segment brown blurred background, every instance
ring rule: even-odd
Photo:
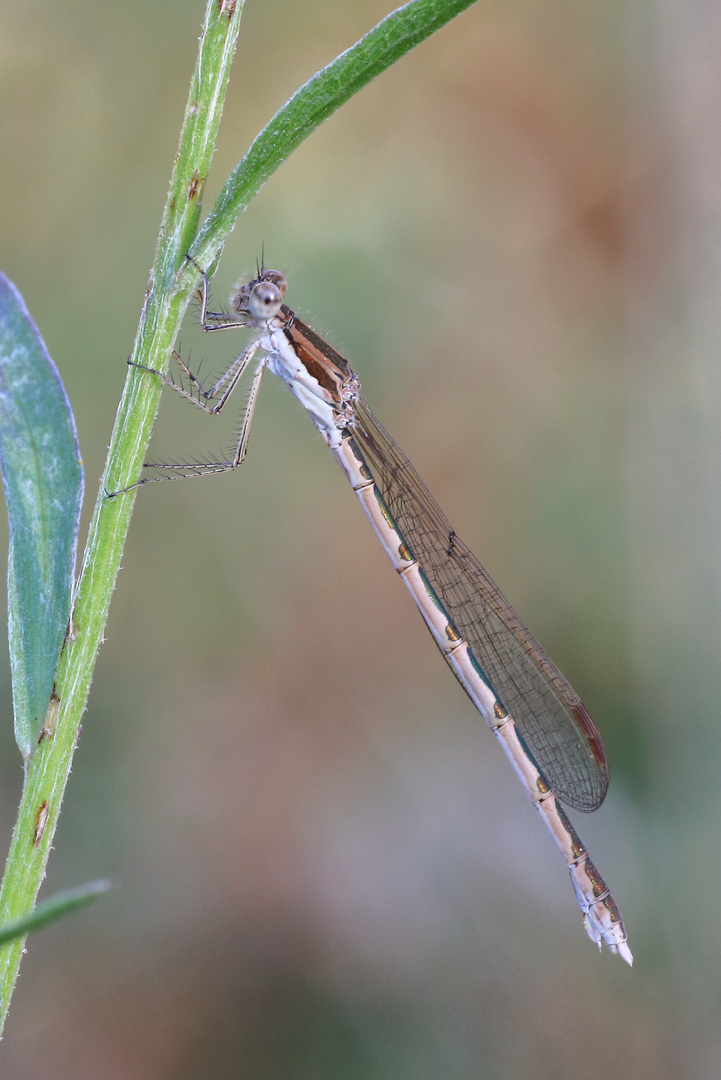
[[[289,303],[353,360],[373,408],[410,455],[443,507],[582,695],[607,740],[614,777],[601,813],[575,822],[622,908],[636,960],[634,970],[587,942],[564,867],[496,744],[442,662],[330,455],[282,384],[267,378],[242,474],[141,490],[45,887],[47,892],[107,874],[119,887],[92,909],[31,938],[0,1055],[6,1080],[216,1080],[423,1080],[717,1077],[721,1073],[719,895],[720,640],[721,12],[700,0],[598,4],[595,0],[530,0],[476,5],[370,86],[310,138],[262,191],[230,239],[213,288],[219,302],[260,253],[290,277]],[[21,289],[64,379],[75,410],[92,505],[147,280],[202,19],[202,3],[39,1],[0,8],[0,265]],[[389,11],[384,0],[248,0],[206,208],[255,134],[292,91]],[[166,460],[221,449],[233,431],[165,395],[153,453]],[[6,849],[21,786],[21,761],[12,739],[8,664],[2,661],[0,836]],[[208,371],[220,369],[245,340],[223,335],[200,342],[193,311],[181,344]]]

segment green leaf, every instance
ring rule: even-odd
[[[0,272],[0,462],[8,512],[10,532],[8,572],[9,633],[16,739],[23,756],[28,759],[37,745],[51,699],[55,673],[69,621],[78,527],[83,487],[83,473],[74,420],[59,374],[17,288]]]
[[[88,905],[113,888],[112,882],[107,879],[101,879],[60,892],[38,904],[34,911],[26,916],[0,924],[0,945],[42,928],[62,917],[80,908]]]

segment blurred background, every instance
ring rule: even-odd
[[[410,456],[447,514],[581,694],[603,733],[612,762],[612,790],[599,814],[573,819],[620,905],[636,961],[633,969],[588,943],[563,864],[494,740],[444,665],[331,456],[282,383],[267,377],[242,473],[141,490],[43,895],[106,874],[118,883],[112,896],[30,939],[0,1055],[6,1080],[183,1080],[233,1077],[353,1080],[655,1077],[717,1078],[721,1071],[721,941],[717,930],[721,667],[721,368],[721,12],[698,0],[598,4],[592,0],[499,1],[475,5],[358,95],[304,144],[261,192],[229,241],[213,289],[219,303],[260,254],[290,277],[289,303],[354,362],[372,407]],[[85,534],[148,277],[202,20],[201,0],[36,3],[0,7],[0,265],[23,292],[72,399],[87,471]],[[389,12],[388,0],[248,0],[206,208],[255,134],[296,88]],[[161,460],[222,450],[235,429],[165,395],[152,453]],[[13,741],[8,663],[3,660],[0,688],[0,848],[6,850],[22,785],[21,760]],[[200,339],[193,310],[180,343],[208,372],[222,369],[246,341],[241,334]]]

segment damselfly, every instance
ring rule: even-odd
[[[208,390],[176,352],[175,356],[189,382],[187,389],[155,369],[145,368],[209,413],[219,414],[250,363],[258,355],[237,443],[229,460],[180,465],[147,464],[162,474],[144,477],[138,483],[218,473],[238,468],[246,455],[250,425],[265,368],[279,376],[303,405],[348,478],[389,558],[410,592],[444,658],[502,746],[565,859],[589,937],[633,963],[619,909],[558,801],[584,812],[596,811],[605,797],[609,780],[608,763],[600,735],[583,703],[464,543],[459,539],[406,456],[373,415],[360,391],[360,380],[347,361],[283,304],[288,282],[278,271],[260,269],[254,279],[235,287],[228,314],[208,311],[208,277],[202,276],[201,325],[206,332],[249,327],[258,335]]]

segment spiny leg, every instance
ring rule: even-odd
[[[236,359],[209,390],[205,390],[202,384],[177,351],[173,350],[173,356],[182,368],[199,396],[181,386],[170,377],[155,369],[128,360],[128,364],[146,372],[156,375],[162,379],[164,383],[185,398],[208,413],[215,415],[220,413],[249,363],[253,358],[259,346],[259,341],[253,341]],[[219,401],[214,405],[207,404],[221,393]]]
[[[209,292],[209,280],[207,274],[192,257],[186,254],[186,258],[198,270],[202,278],[202,288],[198,290],[198,296],[201,304],[200,321],[201,328],[205,332],[210,332],[235,328],[242,328],[248,325],[245,319],[241,315],[224,312],[212,312],[208,310]]]
[[[144,463],[144,468],[160,469],[175,472],[175,475],[167,475],[142,478],[137,484],[157,481],[179,479],[232,471],[241,465],[246,456],[250,430],[263,374],[267,364],[267,357],[263,356],[256,367],[250,386],[248,398],[242,419],[236,447],[232,458],[228,461],[188,463],[184,464]],[[207,410],[216,414],[217,410]]]
[[[245,409],[242,417],[233,467],[235,468],[241,465],[245,458],[247,451],[250,431],[263,374],[266,368],[268,358],[264,356],[258,364],[252,378]]]
[[[175,464],[145,462],[142,468],[164,470],[166,475],[156,476],[145,476],[133,484],[113,492],[106,492],[107,497],[111,498],[147,483],[196,477],[233,471],[241,465],[246,456],[251,425],[264,370],[267,364],[267,357],[263,356],[258,363],[250,385],[248,398],[242,418],[236,447],[230,460]],[[217,415],[242,372],[237,373],[230,388],[219,405],[212,409],[153,369],[144,368],[140,365],[134,365],[161,377],[185,397],[211,414]],[[245,360],[243,367],[247,365],[250,355]],[[254,346],[252,356],[258,347],[254,342]]]

